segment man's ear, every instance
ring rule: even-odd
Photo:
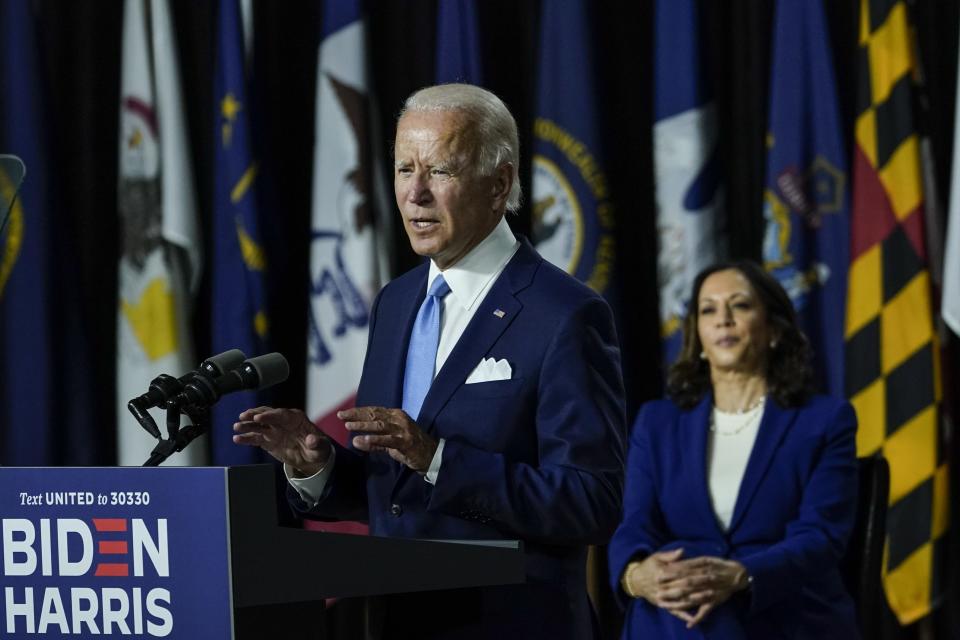
[[[513,167],[512,163],[506,162],[501,164],[494,170],[492,190],[491,194],[494,200],[493,204],[495,209],[500,209],[505,206],[510,193],[514,178]]]

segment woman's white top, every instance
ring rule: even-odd
[[[754,407],[742,413],[726,413],[714,407],[711,414],[707,448],[707,464],[708,486],[713,510],[723,530],[728,531],[742,480],[759,429],[765,402],[761,401]]]

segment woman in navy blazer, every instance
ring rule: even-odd
[[[623,519],[609,546],[610,573],[615,591],[627,608],[623,639],[672,638],[753,639],[804,638],[855,640],[859,636],[852,603],[837,569],[853,525],[857,487],[855,442],[856,416],[847,402],[812,394],[808,341],[799,330],[791,301],[775,279],[753,262],[736,262],[708,267],[694,281],[680,358],[669,371],[668,398],[644,405],[631,434]]]

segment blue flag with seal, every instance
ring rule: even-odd
[[[216,354],[233,348],[240,349],[249,357],[265,352],[269,333],[265,285],[266,257],[261,238],[256,192],[258,168],[252,149],[250,104],[247,100],[244,41],[238,0],[221,0],[219,4],[214,95],[216,110],[215,124],[214,189],[212,316],[212,349]],[[227,395],[214,407],[211,446],[214,464],[233,465],[262,461],[262,455],[257,448],[236,446],[232,442],[232,426],[241,411],[261,404],[262,398],[253,391]]]
[[[22,176],[23,181],[4,228],[0,230],[0,464],[30,466],[92,464],[102,460],[97,437],[103,428],[94,431],[90,389],[91,364],[82,326],[82,306],[75,280],[77,266],[69,219],[58,220],[48,159],[42,65],[35,18],[29,0],[10,0],[0,3],[0,154],[15,154],[23,160],[27,172],[24,178],[19,162],[0,163],[0,225]]]
[[[593,289],[611,299],[615,252],[615,216],[606,169],[600,123],[601,107],[597,104],[598,82],[595,66],[593,3],[580,0],[565,2],[547,2],[542,7],[533,149],[532,204],[532,240],[537,250],[548,260],[584,282]]]
[[[697,272],[727,255],[726,237],[723,228],[722,192],[717,156],[717,117],[711,89],[701,69],[701,61],[698,5],[696,0],[658,0],[655,9],[655,124],[653,129],[658,242],[658,278],[663,361],[666,367],[678,357],[681,343],[681,322],[687,311],[690,290]]]
[[[819,0],[808,2],[783,1],[777,2],[770,81],[770,101],[767,141],[768,150],[763,212],[766,224],[763,247],[764,264],[788,292],[814,350],[816,379],[822,382],[822,391],[844,398],[844,329],[847,271],[849,260],[849,219],[848,170],[838,106],[830,42],[823,9]]]
[[[481,55],[478,33],[478,21],[475,0],[444,0],[438,3],[435,69],[437,83],[450,83],[454,82],[483,85]]]

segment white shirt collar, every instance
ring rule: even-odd
[[[454,265],[442,272],[445,280],[451,291],[450,296],[467,311],[476,303],[479,295],[492,278],[499,274],[518,248],[519,244],[504,216],[490,234]],[[431,259],[428,277],[428,290],[435,277],[441,273],[435,262]]]

